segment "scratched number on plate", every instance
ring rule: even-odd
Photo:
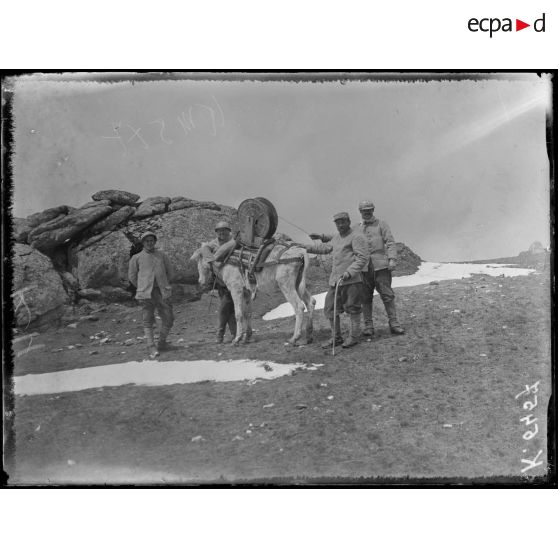
[[[540,381],[536,381],[532,386],[526,385],[524,390],[515,396],[516,400],[523,396],[526,398],[532,396],[532,399],[526,399],[522,405],[523,410],[528,411],[532,411],[538,406],[538,399],[537,394]],[[518,419],[526,427],[530,427],[523,433],[522,437],[525,441],[529,441],[535,438],[539,432],[538,423],[537,424],[538,418],[531,413],[530,413]],[[531,469],[543,464],[543,462],[538,460],[542,454],[542,450],[539,450],[533,459],[521,459],[521,463],[526,465],[521,469],[521,473],[525,473]],[[523,449],[523,453],[527,453],[527,449]]]

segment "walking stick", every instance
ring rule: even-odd
[[[337,300],[338,288],[343,279],[342,280],[342,276],[337,282],[335,287],[334,300],[334,310],[333,308],[334,316],[333,321],[332,344],[332,356],[335,356],[335,352],[336,330],[336,320],[338,319],[336,309],[337,311]]]

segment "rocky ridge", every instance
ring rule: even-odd
[[[141,201],[139,195],[121,190],[104,190],[92,194],[92,200],[78,208],[62,205],[33,214],[24,219],[16,218],[13,223],[13,249],[14,281],[12,292],[15,314],[15,326],[24,328],[43,325],[62,316],[69,305],[84,304],[90,302],[124,302],[132,300],[133,292],[127,277],[128,262],[132,254],[141,249],[140,235],[147,230],[152,230],[159,235],[158,247],[169,255],[176,271],[173,281],[173,297],[177,300],[194,300],[200,297],[197,281],[197,269],[188,259],[200,243],[214,235],[213,225],[224,218],[236,224],[236,209],[208,201],[197,201],[182,196],[172,197],[154,196]]]
[[[158,235],[158,247],[168,255],[175,270],[172,286],[174,301],[190,301],[199,299],[201,295],[197,282],[197,268],[189,259],[200,243],[214,237],[214,225],[221,220],[229,220],[234,229],[238,229],[236,209],[209,201],[197,201],[181,196],[175,197],[155,196],[140,200],[140,195],[120,190],[103,190],[93,194],[90,201],[78,208],[63,205],[47,209],[22,219],[14,219],[13,240],[14,285],[12,290],[15,312],[15,326],[25,329],[45,324],[81,309],[86,312],[99,305],[112,302],[125,303],[132,301],[134,292],[127,277],[129,258],[141,249],[140,235],[150,229]],[[399,257],[397,275],[413,274],[418,269],[421,259],[402,243],[398,243]]]

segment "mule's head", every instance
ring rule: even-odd
[[[205,245],[203,245],[194,252],[190,259],[197,264],[198,272],[198,281],[201,287],[206,289],[210,288],[213,280],[213,272],[211,264],[213,260],[213,255],[210,249]]]

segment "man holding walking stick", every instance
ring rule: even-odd
[[[366,270],[369,257],[366,239],[361,233],[351,228],[351,221],[347,212],[341,212],[332,216],[338,232],[334,235],[311,233],[310,238],[323,241],[321,245],[304,245],[308,253],[321,254],[332,254],[332,269],[329,279],[329,289],[326,296],[324,308],[324,313],[330,322],[332,334],[331,340],[324,344],[322,348],[326,349],[342,343],[343,348],[348,348],[358,344],[360,337],[360,327],[362,308],[362,272]],[[343,311],[350,315],[350,334],[343,342],[340,326],[339,316]]]

